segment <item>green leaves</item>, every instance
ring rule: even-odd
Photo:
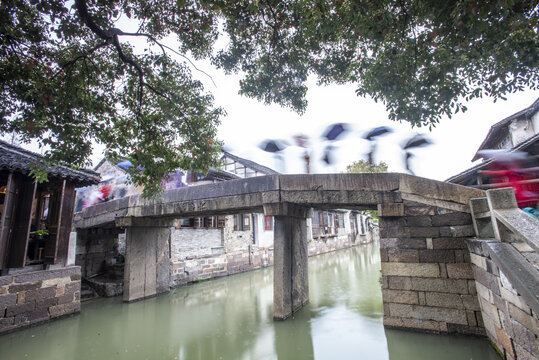
[[[306,107],[305,91],[291,91],[298,83],[292,74],[301,73],[304,78],[311,74],[317,75],[319,83],[356,83],[358,96],[368,96],[385,103],[390,118],[397,121],[407,121],[416,126],[433,126],[444,117],[466,109],[462,102],[486,95],[496,99],[508,93],[536,87],[539,82],[538,67],[539,61],[538,11],[535,2],[519,1],[503,2],[503,7],[496,1],[445,1],[439,0],[417,1],[310,1],[291,0],[260,2],[255,10],[244,2],[224,7],[225,29],[231,40],[229,46],[214,58],[215,63],[227,71],[246,72],[241,84],[241,93],[268,102],[273,102],[290,107],[301,113]]]
[[[305,83],[309,76],[316,76],[319,84],[354,83],[357,96],[368,96],[385,104],[391,119],[410,122],[414,126],[435,126],[442,118],[467,109],[464,102],[480,97],[503,98],[505,94],[529,88],[536,89],[539,83],[539,13],[536,2],[521,1],[423,0],[398,1],[316,0],[257,1],[247,0],[170,0],[166,1],[132,0],[124,1],[88,0],[62,1],[7,0],[0,7],[0,103],[0,132],[18,132],[26,142],[32,139],[50,147],[48,160],[76,166],[88,166],[93,142],[105,144],[108,157],[133,161],[132,181],[145,187],[147,195],[157,193],[163,176],[178,167],[203,171],[216,164],[220,144],[216,139],[216,130],[224,110],[214,107],[212,98],[192,76],[184,57],[207,58],[223,70],[242,74],[240,93],[267,103],[276,103],[302,113],[307,107]],[[134,48],[131,41],[143,37],[149,44],[144,52]],[[125,19],[138,30],[132,34],[121,28]],[[176,44],[174,48],[163,43],[172,38]],[[225,38],[226,44],[220,48],[219,36]]]
[[[136,166],[131,171],[131,182],[144,186],[144,195],[156,195],[161,189],[161,179],[176,168],[204,170],[217,163],[220,144],[216,139],[216,128],[223,110],[213,107],[213,98],[204,92],[200,82],[193,80],[188,67],[171,57],[172,52],[153,52],[149,50],[141,54],[136,53],[127,40],[118,41],[123,32],[117,30],[114,19],[124,12],[140,21],[140,36],[144,36],[160,51],[158,41],[174,31],[182,35],[188,26],[188,36],[181,35],[180,47],[183,52],[191,51],[197,56],[206,56],[215,37],[211,14],[198,12],[195,1],[185,1],[182,8],[177,8],[174,2],[162,2],[157,5],[146,1],[78,1],[74,4],[88,10],[85,14],[70,9],[71,1],[32,2],[28,1],[4,1],[0,10],[0,67],[3,75],[0,99],[5,106],[1,113],[0,132],[14,131],[23,135],[24,142],[35,138],[42,146],[50,147],[47,154],[48,163],[60,163],[77,167],[88,166],[93,142],[106,144],[106,156],[118,159],[130,159]],[[41,181],[47,178],[44,165],[37,164],[32,170],[33,175]]]

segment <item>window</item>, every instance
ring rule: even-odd
[[[272,230],[273,228],[272,220],[272,216],[264,216],[264,229],[267,230]]]
[[[510,149],[512,146],[510,136],[508,135],[498,144],[497,148],[500,149]]]
[[[194,218],[194,226],[195,228],[199,228],[203,227],[203,221],[204,219],[200,217],[196,217],[198,218]]]
[[[343,228],[345,227],[344,224],[344,214],[339,214],[337,215],[338,219],[338,226],[339,228]]]
[[[225,226],[226,220],[225,216],[218,216],[217,219],[217,228],[224,228]]]
[[[180,227],[193,227],[194,225],[194,219],[192,218],[181,218],[180,221]]]
[[[250,214],[238,214],[234,216],[234,230],[237,231],[246,231],[250,230]]]
[[[250,230],[250,214],[244,214],[243,216],[242,214],[243,222],[243,230]]]

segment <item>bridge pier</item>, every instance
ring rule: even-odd
[[[274,232],[274,319],[284,320],[309,302],[308,275],[308,258],[307,225],[306,219],[310,216],[310,209],[288,203],[276,203],[274,204],[264,204],[265,215],[274,216],[275,221]]]
[[[123,301],[130,302],[154,296],[166,292],[170,290],[169,280],[170,274],[169,246],[170,234],[170,228],[173,224],[171,220],[128,217],[116,219],[116,226],[126,227],[126,250],[124,274],[124,278]]]

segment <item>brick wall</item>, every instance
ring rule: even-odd
[[[409,203],[405,203],[401,211],[403,216],[380,216],[380,244],[382,275],[382,288],[384,312],[384,326],[448,333],[458,333],[484,335],[484,331],[469,254],[466,245],[466,238],[474,235],[470,214],[449,211],[440,208]]]
[[[8,331],[69,314],[80,312],[80,283],[81,275],[79,266],[66,268],[53,270],[46,270],[9,275],[0,277],[0,333]]]
[[[493,261],[484,245],[485,240],[469,240],[468,243],[476,284],[478,296],[482,310],[485,329],[487,334],[507,359],[539,359],[539,316],[527,304],[514,288],[504,274]]]

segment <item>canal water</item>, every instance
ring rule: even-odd
[[[83,303],[81,314],[9,334],[0,336],[0,360],[38,359],[42,360],[77,359],[187,359],[202,360],[225,359],[241,360],[246,359],[362,359],[419,360],[423,359],[452,360],[500,360],[485,338],[434,335],[385,329],[382,324],[382,303],[380,283],[380,262],[378,247],[372,244],[309,258],[310,303],[289,320],[278,322],[272,320],[273,270],[269,268],[173,289],[170,294],[130,304],[123,304],[120,298],[99,299]]]

